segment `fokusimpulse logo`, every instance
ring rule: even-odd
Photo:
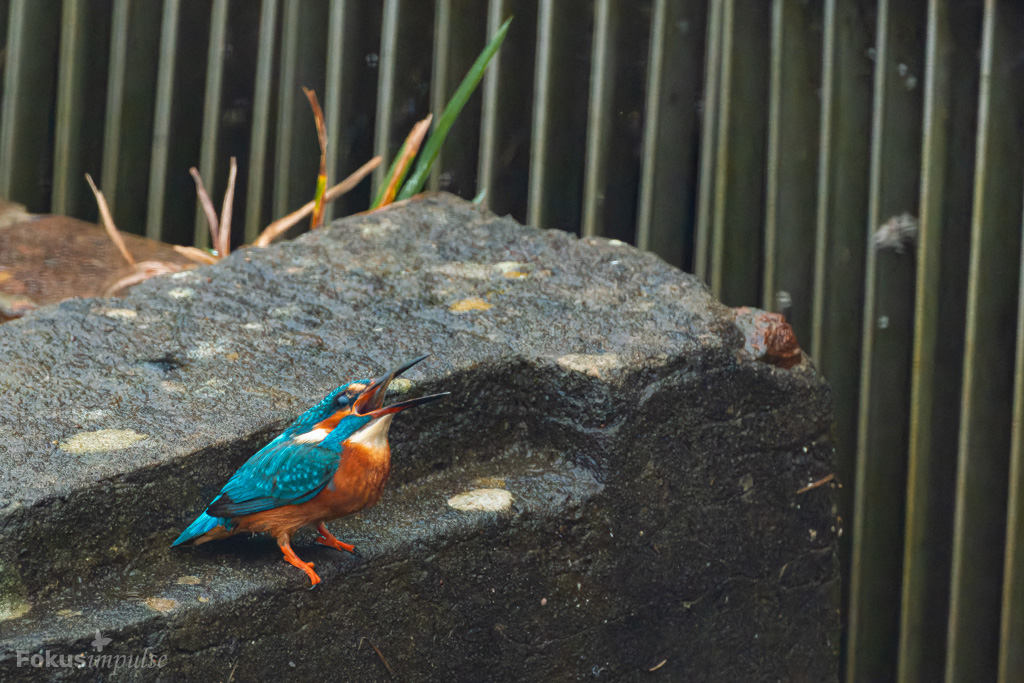
[[[150,646],[142,652],[136,655],[104,653],[104,649],[114,641],[110,638],[104,636],[97,628],[94,639],[91,643],[94,653],[62,654],[47,649],[42,652],[31,653],[26,650],[16,650],[17,667],[28,666],[36,668],[80,668],[109,669],[115,674],[122,669],[163,668],[166,664],[167,654],[157,655]]]

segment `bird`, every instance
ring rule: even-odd
[[[286,561],[305,572],[314,587],[321,582],[312,562],[302,561],[290,546],[291,536],[302,527],[315,526],[318,543],[357,555],[355,547],[336,538],[326,527],[324,522],[357,512],[379,501],[390,473],[390,448],[387,436],[393,417],[401,411],[445,397],[448,391],[383,406],[388,386],[399,375],[429,356],[420,356],[376,378],[351,381],[335,389],[242,465],[202,513],[186,528],[171,546],[197,545],[243,532],[267,532],[276,539]]]

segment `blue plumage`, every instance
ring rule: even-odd
[[[220,494],[210,505],[206,513],[219,517],[237,517],[291,504],[300,504],[312,499],[326,486],[338,469],[342,442],[370,421],[369,417],[349,415],[320,444],[298,443],[276,440],[257,453],[236,472],[223,488]]]
[[[172,547],[177,546],[192,540],[220,526],[228,530],[233,529],[234,523],[229,519],[212,517],[204,511],[188,526],[172,544]]]
[[[321,444],[303,444],[293,442],[296,436],[307,432],[317,424],[336,412],[350,406],[360,390],[371,381],[367,379],[347,383],[332,391],[319,402],[301,415],[278,436],[249,459],[228,482],[206,511],[200,514],[171,545],[177,546],[195,539],[220,526],[227,530],[234,529],[235,523],[231,518],[288,504],[304,502],[311,499],[324,487],[336,470],[341,442],[366,422],[361,420],[346,433],[335,430]]]
[[[311,428],[338,410],[349,406],[358,394],[353,388],[364,387],[369,383],[370,379],[363,379],[353,381],[345,384],[332,391],[319,402],[301,415],[273,441],[268,446],[270,446]]]
[[[392,380],[427,357],[423,355],[371,380],[358,380],[339,387],[306,412],[238,469],[203,513],[179,537],[172,545],[199,544],[244,532],[265,532],[274,536],[286,561],[304,572],[314,586],[321,581],[310,562],[303,561],[290,546],[293,533],[306,526],[316,527],[318,544],[355,554],[355,546],[336,539],[324,523],[366,508],[379,500],[391,469],[387,434],[392,418],[401,411],[439,399],[447,394],[423,396],[384,406],[385,395]]]

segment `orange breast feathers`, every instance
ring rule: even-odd
[[[275,536],[293,533],[300,528],[345,516],[375,504],[381,496],[390,473],[390,450],[384,429],[385,439],[370,439],[347,442],[341,455],[338,469],[326,487],[312,499],[304,503],[283,506],[237,518],[239,531],[268,532]]]

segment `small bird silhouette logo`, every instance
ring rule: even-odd
[[[98,652],[102,652],[104,648],[112,642],[112,638],[103,637],[99,629],[97,629],[95,639],[91,643],[92,647]]]

